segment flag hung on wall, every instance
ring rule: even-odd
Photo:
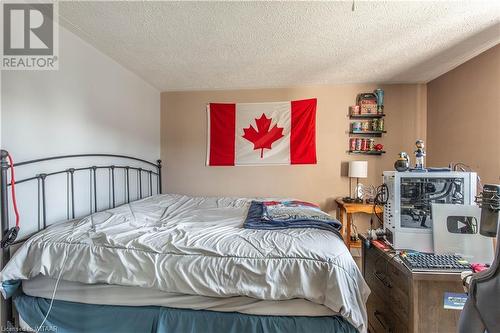
[[[207,165],[214,166],[308,164],[316,164],[315,129],[317,99],[312,99],[287,102],[259,103],[238,103],[234,104],[222,103],[210,103],[207,107],[208,125]]]

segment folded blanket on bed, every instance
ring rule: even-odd
[[[252,201],[243,228],[252,229],[275,230],[293,228],[312,228],[325,230],[333,232],[340,236],[339,231],[342,228],[340,222],[321,210],[318,206],[306,202],[298,201]]]

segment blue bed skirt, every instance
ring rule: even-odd
[[[155,306],[133,307],[129,306],[95,305],[55,300],[50,314],[48,318],[40,332],[73,333],[99,333],[103,332],[136,333],[303,333],[354,333],[358,331],[343,318],[339,316],[328,317],[282,316],[262,316],[198,310],[178,309]],[[15,305],[23,320],[32,328],[36,329],[41,323],[50,305],[50,300],[42,298],[28,296],[22,294],[14,298]]]

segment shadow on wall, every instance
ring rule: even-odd
[[[335,201],[335,198],[326,198],[325,201],[319,203],[320,206],[323,211],[327,212],[335,217],[335,213],[337,208],[337,205]]]
[[[333,196],[325,199],[325,201],[319,203],[320,206],[323,211],[328,212],[333,215],[335,216],[334,212],[335,213],[338,207]],[[349,161],[342,161],[341,164],[339,171],[339,176],[342,178],[348,177],[348,175]]]
[[[340,173],[340,177],[348,177],[349,163],[349,161],[343,161],[341,162]]]

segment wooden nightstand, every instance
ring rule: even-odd
[[[351,234],[352,214],[359,213],[372,214],[374,210],[373,204],[358,203],[347,203],[342,200],[342,198],[336,198],[337,208],[337,219],[342,223],[342,228],[340,232],[344,239],[345,243],[349,250],[351,247],[356,248],[361,248],[361,241],[351,241]],[[378,205],[375,209],[377,214],[381,214],[384,210],[380,207]],[[344,213],[347,217],[347,224],[344,224]],[[344,236],[344,228],[346,232]]]
[[[362,267],[363,275],[371,290],[367,305],[369,328],[370,333],[385,333],[389,332],[396,333],[455,333],[457,329],[460,311],[444,309],[444,292],[450,292],[463,293],[463,288],[460,273],[424,272],[413,272],[407,268],[393,251],[385,251],[374,246],[367,247],[363,245],[362,249]],[[366,240],[366,235],[359,235],[364,244]]]

